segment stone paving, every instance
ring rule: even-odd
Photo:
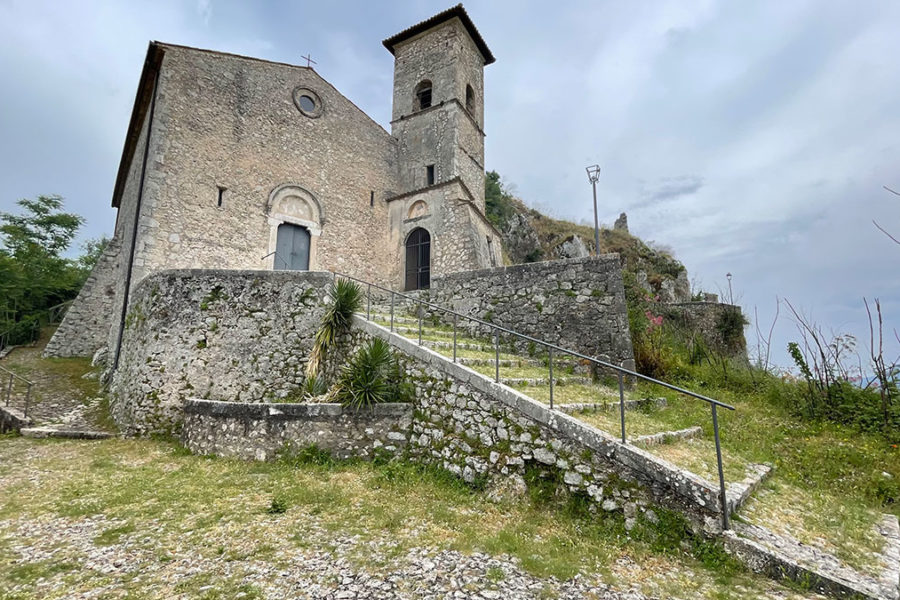
[[[71,386],[68,378],[38,365],[46,339],[34,345],[20,346],[13,348],[11,352],[0,360],[0,365],[31,381],[33,386],[28,403],[28,416],[32,421],[34,426],[76,433],[95,432],[104,428],[97,423],[96,418],[101,398],[88,396],[81,390]],[[27,392],[25,384],[16,379],[9,407],[20,413],[24,412]],[[85,371],[85,379],[96,377],[95,372]]]

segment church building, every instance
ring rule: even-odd
[[[111,203],[118,211],[113,240],[56,335],[47,348],[47,355],[88,355],[105,345],[114,350],[126,315],[131,290],[147,275],[163,269],[328,270],[351,275],[399,290],[427,289],[433,276],[503,265],[499,234],[484,215],[484,67],[496,60],[461,4],[386,39],[382,44],[395,58],[391,131],[386,131],[311,68],[157,42],[149,43]]]

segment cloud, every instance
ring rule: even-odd
[[[820,322],[841,324],[865,335],[863,295],[881,297],[889,323],[900,324],[900,279],[895,275],[899,248],[874,228],[872,218],[891,231],[900,231],[900,201],[881,186],[900,188],[900,74],[892,57],[900,54],[894,23],[900,21],[899,3],[781,2],[735,3],[722,0],[666,0],[645,4],[574,0],[549,11],[535,0],[468,0],[466,8],[499,61],[485,69],[486,167],[498,171],[528,203],[550,206],[559,216],[593,221],[591,188],[583,167],[599,162],[603,171],[597,190],[601,221],[610,222],[627,209],[631,231],[672,247],[691,272],[715,291],[729,271],[749,310],[758,304],[762,321],[772,318],[774,296],[786,296],[813,312]],[[271,2],[150,0],[87,0],[78,4],[33,0],[0,1],[0,176],[0,210],[9,210],[15,199],[45,193],[64,194],[71,209],[88,217],[87,237],[111,231],[115,216],[109,200],[147,42],[154,39],[296,63],[309,51],[318,62],[317,70],[377,121],[389,128],[393,59],[379,41],[438,11],[432,3],[402,0],[378,6],[345,0],[323,3]],[[784,328],[778,346],[792,333]]]
[[[197,11],[203,24],[208,26],[212,15],[212,5],[211,0],[197,0]]]
[[[695,194],[700,191],[704,184],[704,178],[694,175],[684,175],[680,176],[660,178],[650,184],[643,184],[644,188],[641,193],[642,199],[632,207],[643,207]]]

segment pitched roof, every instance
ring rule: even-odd
[[[459,18],[469,35],[484,58],[484,65],[492,64],[496,60],[462,5],[457,5],[415,25],[383,41],[383,45],[393,54],[396,46],[401,43],[440,24],[455,18]]]

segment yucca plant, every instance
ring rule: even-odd
[[[317,376],[322,361],[329,350],[340,336],[349,330],[353,313],[360,308],[362,300],[362,294],[360,286],[351,280],[339,279],[330,287],[329,292],[332,302],[323,316],[321,324],[315,336],[314,343],[306,369],[307,378]]]
[[[343,369],[340,376],[338,397],[343,404],[355,408],[359,408],[392,400],[394,395],[394,386],[391,380],[395,363],[391,350],[387,343],[377,338],[370,341],[351,357]]]
[[[320,396],[326,393],[327,387],[324,378],[317,375],[308,376],[301,387],[301,393],[304,401],[308,401],[312,399]]]

